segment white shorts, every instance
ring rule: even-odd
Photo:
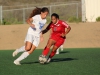
[[[27,41],[32,43],[34,46],[38,47],[38,46],[40,42],[40,37],[35,36],[31,34],[27,34],[25,39],[25,43]]]

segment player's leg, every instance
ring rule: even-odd
[[[64,40],[65,39],[60,38],[59,41],[56,42],[53,47],[52,50],[51,54],[50,54],[48,59],[47,62],[48,63],[49,63],[52,57],[56,54],[56,50],[63,44]]]
[[[60,52],[60,48],[62,52],[63,50],[63,45],[62,45],[57,49],[56,54],[59,54]]]
[[[63,45],[60,46],[61,50],[62,52],[63,50]]]
[[[59,54],[60,52],[60,48],[62,52],[63,50],[63,45],[62,45],[57,49],[56,54]]]
[[[59,54],[59,49],[61,48],[58,48],[56,52],[56,54]]]
[[[31,49],[28,51],[22,53],[21,56],[14,61],[14,64],[19,65],[20,65],[20,61],[21,61],[28,57],[36,48],[36,46],[32,45]]]
[[[12,55],[13,55],[14,58],[19,52],[23,52],[26,51],[25,48],[25,46],[23,46],[20,48],[15,50]]]
[[[29,51],[32,49],[32,43],[31,43],[27,41],[25,45],[25,50],[26,50],[28,51],[23,52],[20,57],[17,58],[14,62],[14,64],[19,65],[20,65],[20,61],[24,59],[28,56],[29,56],[28,50]]]
[[[16,61],[20,61],[19,62],[24,59],[32,53],[36,48],[36,46],[32,45],[31,49],[29,51],[23,52],[21,56],[17,59],[16,60]]]
[[[47,61],[48,64],[50,62],[52,57],[56,54],[56,50],[60,47],[58,47],[54,45],[52,49],[52,52],[51,52]]]
[[[12,55],[13,55],[14,58],[19,52],[24,52],[30,50],[30,49],[32,45],[33,39],[33,35],[29,34],[27,34],[25,40],[25,46],[23,46],[20,48],[15,50]]]
[[[16,49],[13,53],[13,57],[14,57],[20,52],[24,52],[30,50],[30,49],[32,45],[33,44],[27,41],[26,42],[25,46],[20,47],[22,48]]]
[[[16,65],[20,65],[20,61],[27,57],[29,55],[28,51],[30,51],[32,47],[32,44],[34,39],[33,35],[29,34],[27,34],[25,41],[25,45],[24,50],[25,48],[26,52],[23,52],[21,56],[14,61],[14,62]]]
[[[23,53],[20,57],[15,60],[14,62],[16,65],[20,65],[20,61],[24,59],[30,55],[36,48],[37,47],[38,47],[40,41],[40,37],[33,36],[33,40],[34,40],[32,43],[27,41],[25,45],[25,48],[27,51]]]
[[[23,46],[20,48],[15,50],[12,55],[14,58],[19,52],[23,52],[26,51],[25,48],[25,46]]]
[[[32,47],[29,51],[26,51],[30,54],[34,53],[33,52],[36,48],[35,44],[34,46],[33,44]]]
[[[55,45],[54,45],[52,49],[52,51],[49,56],[51,58],[55,55],[57,50],[59,47]]]
[[[54,40],[50,39],[49,39],[47,44],[42,53],[44,56],[47,56],[50,50],[50,47],[56,42]]]
[[[31,49],[27,52],[30,54],[33,53],[33,52],[38,46],[40,42],[40,37],[38,37],[34,36],[34,41],[33,41]]]

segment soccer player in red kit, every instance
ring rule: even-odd
[[[66,38],[66,36],[69,32],[71,29],[71,27],[65,22],[61,20],[59,20],[59,15],[55,13],[54,12],[51,16],[51,20],[52,20],[50,24],[46,27],[47,28],[43,30],[42,33],[43,34],[50,30],[51,28],[52,31],[50,35],[50,37],[47,44],[42,53],[43,56],[47,56],[50,50],[50,47],[53,46],[52,50],[47,60],[47,63],[49,63],[52,57],[56,54],[56,50],[63,44]]]

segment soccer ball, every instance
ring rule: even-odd
[[[45,64],[47,60],[47,57],[43,55],[40,55],[39,58],[39,63],[41,64]]]

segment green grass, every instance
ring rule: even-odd
[[[35,52],[27,58],[21,62],[22,64],[21,66],[17,66],[13,64],[13,61],[21,54],[19,54],[15,57],[13,59],[12,54],[13,50],[1,50],[0,53],[0,75],[100,75],[100,48],[74,48],[76,49],[72,48],[67,48],[69,49],[63,49],[65,50],[58,55],[55,55],[51,62],[51,63],[43,65],[39,64],[38,61],[38,57],[41,53],[43,51],[39,50],[35,50]]]

